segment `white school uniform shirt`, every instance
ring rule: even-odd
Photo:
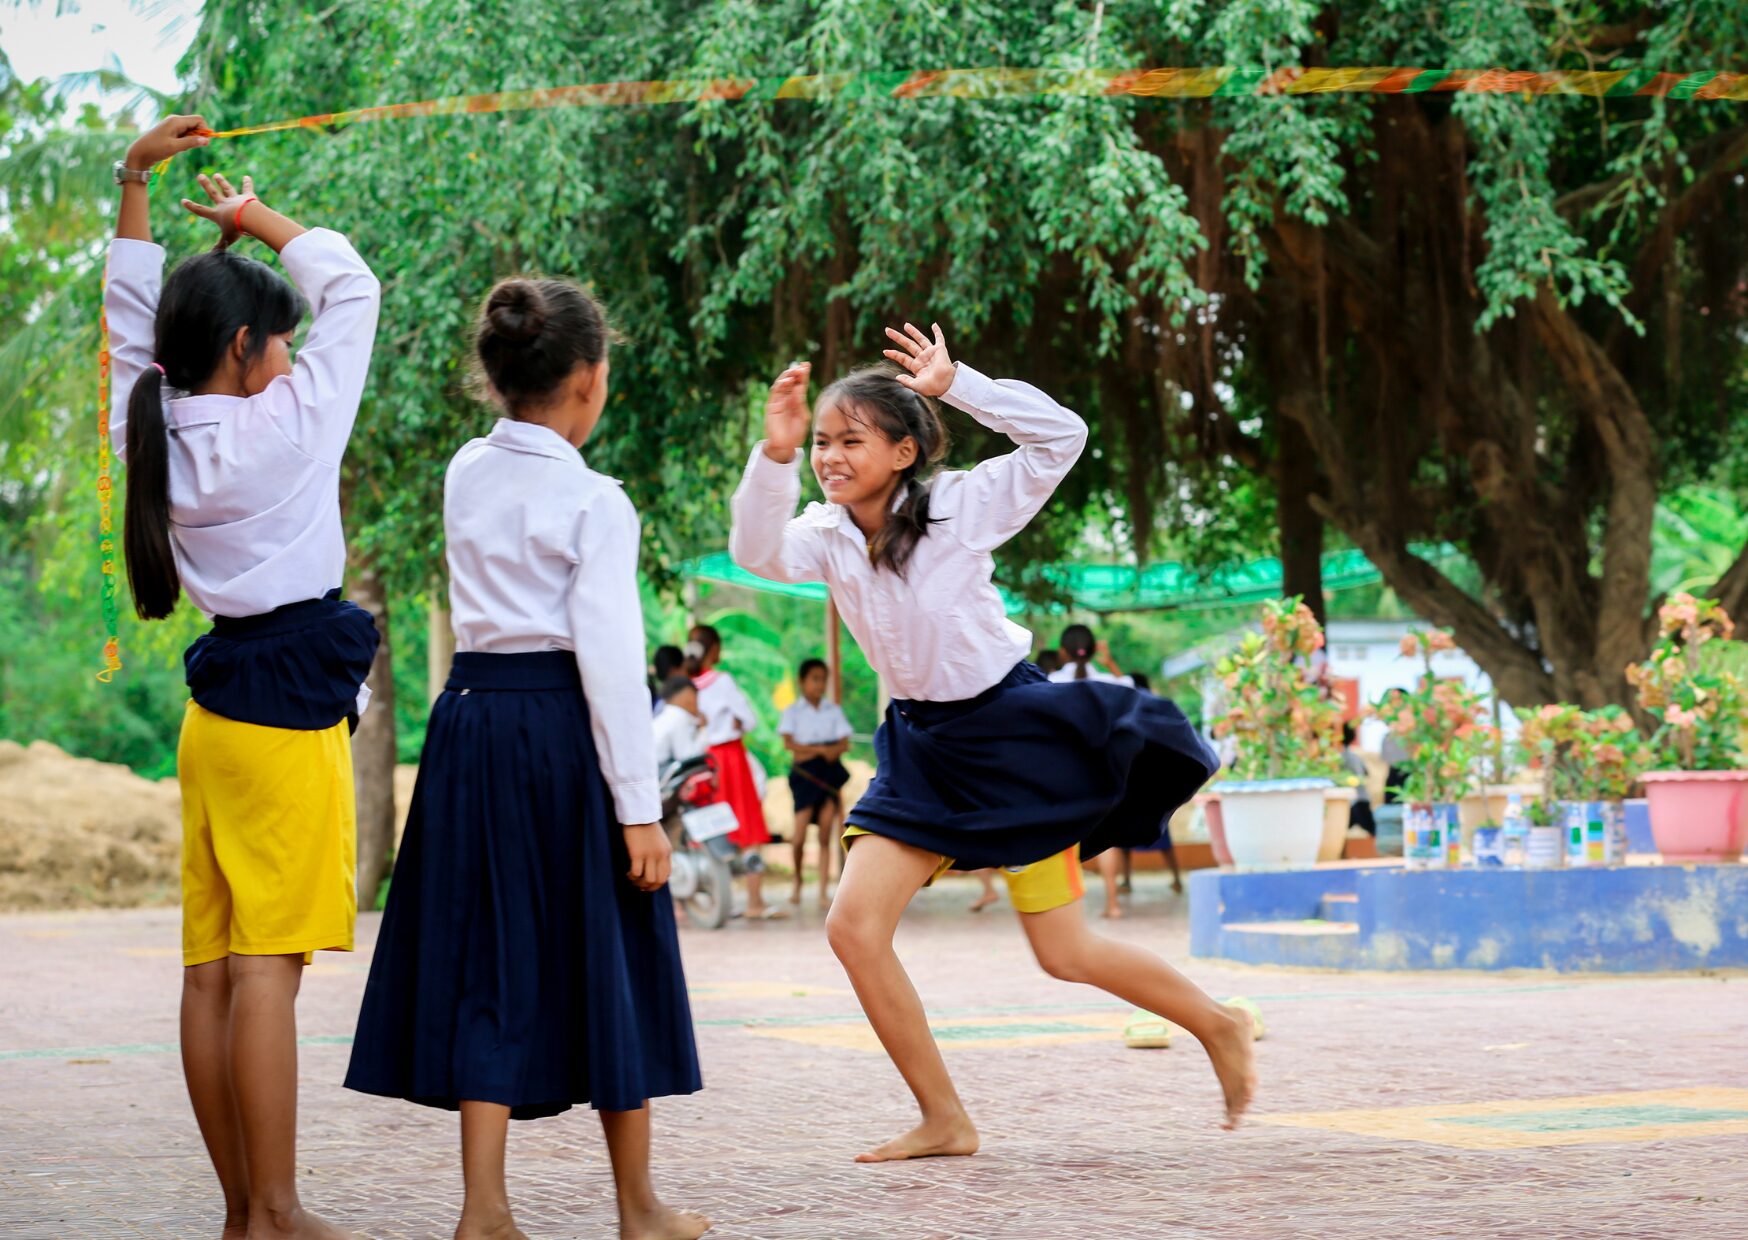
[[[1078,679],[1083,679],[1105,683],[1111,683],[1133,688],[1134,684],[1133,678],[1127,675],[1114,674],[1094,667],[1089,664],[1084,678],[1077,677],[1077,668],[1070,662],[1047,676],[1051,683],[1071,683]]]
[[[930,485],[930,516],[938,520],[917,543],[904,575],[871,566],[865,539],[843,506],[815,502],[797,517],[803,449],[789,465],[777,464],[756,446],[733,502],[732,557],[742,568],[775,582],[825,582],[853,635],[896,699],[956,701],[974,697],[1000,682],[1032,649],[1032,634],[1008,620],[993,579],[993,551],[1026,526],[1079,457],[1088,436],[1083,420],[1033,386],[1012,380],[993,381],[961,361],[944,401],[1018,444],[1015,452],[982,462],[972,470],[943,472]]]
[[[788,737],[799,745],[829,745],[851,737],[854,732],[839,704],[823,698],[817,707],[803,698],[785,708],[780,717],[778,727],[779,734]]]
[[[505,653],[563,650],[575,652],[599,758],[621,824],[657,823],[661,817],[651,712],[644,672],[647,662],[636,570],[641,529],[638,515],[618,482],[588,469],[577,449],[556,432],[539,424],[500,419],[487,437],[468,442],[452,459],[445,478],[444,511],[452,618],[459,651]]]
[[[671,764],[704,754],[706,750],[702,721],[691,713],[672,703],[663,703],[661,710],[655,716],[653,725],[656,767],[659,772]]]
[[[182,590],[204,615],[238,618],[263,614],[287,604],[319,598],[341,586],[347,556],[339,503],[340,464],[358,413],[379,314],[380,283],[347,240],[335,231],[313,228],[290,241],[279,255],[285,271],[310,304],[314,318],[290,371],[250,398],[225,395],[177,396],[166,390],[171,546]],[[105,288],[112,377],[111,442],[118,459],[126,462],[127,402],[140,375],[154,361],[154,322],[162,285],[165,250],[154,243],[117,237],[110,245]],[[356,709],[366,710],[371,690],[361,685]]]
[[[741,739],[758,726],[758,717],[751,703],[730,674],[716,668],[692,678],[697,689],[699,710],[706,718],[705,740],[709,747]]]

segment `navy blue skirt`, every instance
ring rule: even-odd
[[[701,1082],[670,894],[639,892],[626,877],[629,859],[595,749],[575,660],[567,651],[508,655],[458,653],[446,691],[433,706],[415,792],[373,959],[345,1085],[353,1089],[453,1110],[464,1100],[507,1104],[516,1120],[554,1115],[580,1104],[617,1111],[638,1109],[648,1098],[697,1092]]]
[[[1111,847],[1149,847],[1159,840],[1164,822],[1218,770],[1218,758],[1174,703],[1125,686],[1089,680],[1054,685],[1031,663],[1020,663],[1000,684],[971,700],[945,703],[893,700],[875,738],[878,773],[848,817],[853,825],[954,859],[960,869],[1028,865],[1079,844],[1085,858]]]
[[[194,702],[225,718],[256,725],[297,730],[322,730],[348,719],[356,727],[357,695],[369,672],[380,638],[371,613],[340,598],[337,589],[322,598],[289,604],[260,615],[240,618],[214,617],[212,628],[185,651],[185,678]]]

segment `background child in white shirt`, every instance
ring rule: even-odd
[[[777,729],[794,761],[789,780],[795,807],[793,850],[794,877],[790,904],[800,904],[803,881],[804,850],[809,826],[817,823],[820,907],[829,904],[830,882],[835,855],[841,846],[841,790],[850,777],[841,760],[849,748],[852,730],[839,704],[824,699],[829,677],[827,665],[820,659],[807,659],[797,669],[802,697],[783,712]]]
[[[690,678],[679,673],[666,678],[660,689],[661,706],[654,720],[656,770],[660,776],[671,765],[706,753],[705,734],[706,721],[699,709],[697,689]]]

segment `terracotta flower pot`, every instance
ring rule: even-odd
[[[1234,861],[1226,840],[1222,807],[1218,793],[1199,794],[1202,805],[1210,842],[1217,864],[1221,866],[1234,866]]]
[[[1665,863],[1732,863],[1739,860],[1748,841],[1748,771],[1652,771],[1643,776],[1649,802],[1652,835]]]
[[[1317,859],[1319,863],[1341,860],[1345,846],[1353,805],[1357,797],[1357,789],[1352,787],[1335,787],[1325,790],[1323,831]]]

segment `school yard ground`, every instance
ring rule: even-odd
[[[1118,1035],[1128,1011],[1094,992],[1050,981],[1033,964],[1007,907],[969,915],[972,887],[953,879],[921,895],[899,938],[985,1144],[976,1158],[859,1167],[851,1156],[910,1125],[908,1102],[826,946],[811,892],[798,920],[682,933],[707,1083],[700,1096],[657,1103],[658,1183],[670,1201],[710,1213],[723,1240],[1171,1237],[1748,1237],[1748,978],[1441,974],[1351,975],[1221,967],[1187,960],[1186,908],[1153,874],[1141,875],[1130,916],[1109,932],[1164,952],[1215,992],[1255,997],[1267,1016],[1259,1107],[1239,1133],[1218,1130],[1215,1086],[1199,1049],[1185,1037],[1166,1051],[1125,1050]],[[0,1235],[13,1238],[217,1236],[217,1195],[183,1094],[175,1045],[179,960],[175,910],[0,916]],[[453,1116],[349,1093],[340,1086],[378,918],[363,917],[356,955],[324,954],[308,972],[303,1000],[302,1185],[307,1203],[375,1238],[448,1236],[460,1199]],[[511,1144],[512,1192],[530,1237],[611,1236],[611,1187],[597,1126],[587,1111],[516,1127]]]

